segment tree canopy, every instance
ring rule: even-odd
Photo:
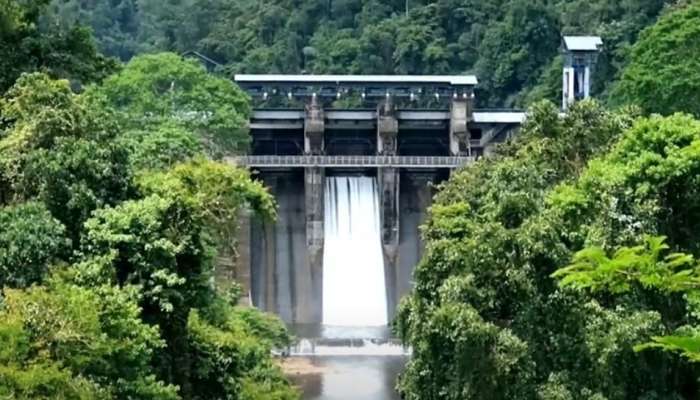
[[[633,103],[642,107],[645,111],[660,113],[666,115],[681,111],[700,116],[700,77],[697,73],[700,67],[700,3],[692,1],[685,6],[680,7],[665,15],[654,25],[643,31],[638,42],[632,47],[629,65],[624,70],[615,91],[614,101],[618,103]]]
[[[211,155],[245,151],[249,140],[247,133],[247,124],[251,111],[248,96],[228,79],[215,76],[208,73],[201,64],[194,60],[185,60],[173,53],[156,54],[139,56],[133,59],[118,73],[106,79],[102,85],[95,87],[91,94],[104,99],[108,106],[120,112],[121,126],[140,131],[147,130],[160,131],[162,126],[168,134],[167,140],[173,139],[173,135],[184,136],[183,130],[196,135],[204,149]],[[155,139],[150,135],[144,135],[143,139],[150,141]],[[174,143],[183,143],[180,139]]]
[[[127,60],[137,54],[157,50],[185,52],[197,51],[221,64],[218,68],[228,72],[261,73],[425,74],[476,73],[482,82],[478,100],[488,106],[524,105],[540,98],[559,99],[561,87],[558,52],[560,34],[599,34],[606,42],[606,53],[599,61],[594,90],[596,94],[604,93],[626,61],[628,47],[635,42],[639,31],[653,23],[668,0],[595,1],[455,0],[426,1],[328,0],[292,1],[288,0],[246,1],[209,0],[178,1],[132,0],[81,2],[77,0],[55,0],[51,2],[52,19],[66,25],[78,21],[93,28],[100,47],[107,54]]]
[[[698,250],[695,238],[699,218],[695,190],[698,171],[697,154],[700,122],[684,115],[635,119],[633,114],[606,112],[593,103],[578,103],[569,114],[560,119],[552,106],[538,105],[533,110],[519,137],[493,156],[459,172],[441,189],[424,232],[428,251],[415,273],[416,289],[403,303],[396,328],[415,352],[399,385],[406,398],[475,399],[487,397],[495,399],[574,399],[687,398],[698,392],[695,366],[682,358],[658,351],[635,352],[635,346],[694,327],[694,303],[672,292],[657,293],[653,286],[642,285],[600,294],[560,288],[550,275],[569,262],[576,252],[589,245],[607,249],[636,244],[644,234],[665,235],[671,248],[693,254]],[[583,261],[592,258],[603,272],[611,268],[654,264],[636,264],[629,255],[605,262],[598,250],[590,250],[574,259],[570,277],[581,285],[604,285],[591,273],[576,275]],[[664,275],[645,268],[650,280],[672,282],[674,269]],[[687,258],[673,256],[657,268],[673,268]]]
[[[0,94],[12,86],[21,73],[42,70],[54,77],[69,78],[76,86],[101,79],[118,68],[116,61],[104,56],[99,52],[89,29],[75,24],[64,25],[42,24],[40,20],[45,13],[49,0],[28,1],[2,0],[0,4]]]
[[[275,202],[261,183],[252,180],[248,172],[213,160],[204,152],[209,132],[218,132],[224,138],[246,137],[241,130],[231,131],[250,112],[246,97],[230,82],[209,76],[200,66],[168,53],[133,59],[133,64],[145,63],[154,70],[172,68],[172,79],[183,73],[177,83],[183,86],[164,101],[150,93],[119,98],[117,94],[146,83],[133,65],[76,95],[68,80],[56,80],[41,72],[23,74],[0,100],[0,246],[0,397],[23,399],[50,398],[83,399],[208,399],[212,398],[293,400],[299,398],[270,357],[273,348],[288,346],[290,336],[277,318],[237,306],[238,297],[213,280],[217,250],[234,245],[239,212],[247,208],[263,218],[275,218]],[[210,90],[207,104],[202,105],[199,92],[191,84],[201,84]],[[186,109],[209,114],[195,121],[181,118]]]

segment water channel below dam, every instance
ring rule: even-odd
[[[283,351],[282,366],[289,379],[302,390],[304,400],[388,400],[399,399],[395,389],[398,376],[403,369],[411,352],[390,334],[389,327],[399,297],[410,291],[410,275],[422,251],[417,231],[430,199],[430,175],[411,175],[404,178],[405,195],[395,197],[402,206],[401,223],[396,228],[404,242],[393,244],[398,257],[386,259],[382,213],[382,202],[388,200],[381,190],[378,177],[362,175],[327,175],[311,182],[321,191],[319,211],[322,215],[322,260],[317,264],[310,262],[307,210],[309,205],[308,199],[298,188],[306,183],[290,175],[266,176],[266,181],[279,202],[279,218],[274,225],[259,225],[251,230],[251,244],[252,297],[254,305],[277,314],[286,322],[297,341],[295,345]]]
[[[395,389],[396,380],[406,361],[409,352],[389,333],[384,263],[381,242],[379,191],[375,177],[326,177],[324,192],[324,211],[323,300],[322,325],[298,325],[290,327],[299,341],[288,351],[291,356],[284,362],[290,378],[302,391],[304,400],[387,400],[398,399]]]
[[[292,372],[287,375],[293,384],[300,388],[303,400],[399,400],[400,398],[394,389],[398,375],[404,367],[407,357],[403,356],[319,356],[315,357],[292,357],[287,360],[286,369]]]
[[[395,400],[401,399],[395,389],[397,379],[410,356],[410,350],[403,347],[397,339],[391,336],[387,327],[371,326],[367,327],[298,325],[289,327],[298,337],[303,336],[307,338],[298,339],[296,344],[287,350],[289,356],[283,359],[282,365],[291,382],[301,390],[303,400]]]

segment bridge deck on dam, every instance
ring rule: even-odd
[[[284,109],[255,109],[251,118],[250,129],[287,129],[302,128],[305,115],[304,110]],[[511,124],[518,125],[522,124],[526,117],[526,113],[519,110],[476,110],[473,114],[473,124]],[[396,114],[397,120],[405,122],[423,122],[434,121],[445,122],[450,120],[450,112],[446,110],[398,110]],[[373,110],[331,109],[325,111],[325,119],[330,122],[335,121],[351,121],[356,122],[377,120],[377,112]]]
[[[473,157],[411,156],[311,156],[307,155],[297,156],[285,156],[263,155],[261,156],[247,156],[229,157],[225,160],[231,164],[252,167],[284,168],[295,167],[350,167],[354,168],[371,167],[388,167],[417,169],[426,168],[457,168],[468,164],[474,161]]]

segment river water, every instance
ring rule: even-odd
[[[291,356],[283,360],[283,368],[292,382],[302,390],[304,400],[339,400],[343,399],[364,400],[399,400],[395,390],[396,382],[410,355],[410,350],[403,347],[399,341],[391,335],[388,327],[346,327],[311,325],[289,325],[290,330],[299,338],[296,344],[286,351]]]
[[[310,364],[307,373],[297,373],[289,375],[290,380],[303,391],[302,399],[307,400],[399,400],[400,398],[394,389],[398,375],[402,371],[407,360],[407,356],[319,356],[315,357],[303,357],[302,360]]]

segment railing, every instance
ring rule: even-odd
[[[409,156],[313,156],[309,155],[291,156],[261,155],[263,156],[246,156],[228,157],[227,161],[236,165],[255,167],[281,168],[286,167],[386,167],[409,168],[456,168],[471,163],[474,157]]]

